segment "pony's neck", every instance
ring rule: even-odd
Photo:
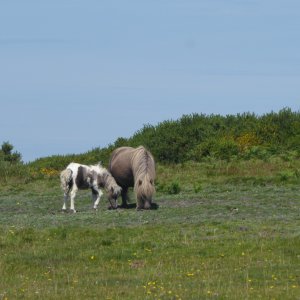
[[[105,188],[106,189],[108,190],[116,184],[114,178],[110,175],[108,171],[106,171],[105,173],[104,171],[103,178],[103,184]]]

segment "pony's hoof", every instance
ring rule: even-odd
[[[67,213],[67,210],[65,209],[60,210],[63,212],[61,213]]]
[[[155,210],[159,208],[159,205],[156,203],[151,203],[151,209]]]
[[[119,207],[123,209],[127,209],[129,207],[128,204],[121,204]]]
[[[119,207],[108,206],[108,210],[115,210]]]
[[[76,210],[75,209],[71,209],[70,212],[72,213],[76,213]]]

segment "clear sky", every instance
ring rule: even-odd
[[[81,153],[96,147],[105,147],[120,137],[129,137],[145,124],[155,125],[164,120],[177,119],[184,114],[199,113],[225,115],[251,111],[259,115],[289,107],[295,111],[300,111],[300,0],[126,0],[9,0],[0,0],[0,142],[9,141],[20,152],[25,162],[41,157],[58,154]]]

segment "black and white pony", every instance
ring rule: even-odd
[[[117,199],[121,192],[121,187],[117,184],[115,180],[105,167],[100,164],[89,166],[76,163],[71,163],[61,172],[60,176],[61,186],[64,192],[64,201],[62,209],[65,212],[67,208],[67,201],[70,193],[70,211],[76,212],[74,204],[74,200],[78,189],[91,189],[92,193],[93,205],[94,209],[97,209],[100,199],[103,194],[100,188],[105,188],[108,194],[108,198],[110,202],[112,208],[117,208]]]

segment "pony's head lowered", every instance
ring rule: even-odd
[[[155,187],[154,183],[155,177],[155,163],[153,157],[150,152],[143,147],[138,147],[136,152],[133,156],[132,160],[133,170],[135,180],[134,187],[137,199],[137,209],[150,209],[152,204],[152,198],[155,192]]]
[[[100,175],[98,178],[98,183],[99,181],[100,185],[104,187],[107,193],[108,198],[110,202],[112,208],[117,208],[117,198],[120,196],[122,189],[116,182],[114,178],[107,169],[103,168],[103,172],[101,177]]]

